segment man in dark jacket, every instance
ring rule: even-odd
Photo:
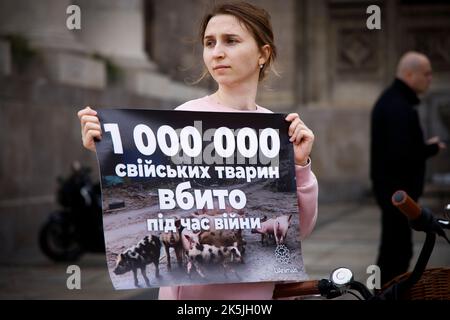
[[[391,204],[391,197],[396,190],[405,190],[416,202],[422,194],[424,185],[426,159],[438,153],[445,145],[439,141],[438,137],[432,138],[425,143],[416,108],[420,101],[417,95],[425,93],[428,89],[432,78],[431,64],[426,56],[415,52],[408,52],[401,59],[398,66],[396,78],[391,86],[385,90],[376,103],[371,116],[371,176],[374,193],[382,212],[382,231],[377,264],[380,268],[382,284],[407,271],[413,252],[411,230],[405,217]]]

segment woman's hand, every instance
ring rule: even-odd
[[[78,116],[80,120],[81,127],[81,131],[83,146],[88,149],[95,152],[96,148],[95,147],[95,143],[94,139],[101,139],[101,133],[102,135],[101,129],[100,122],[97,116],[97,112],[89,107],[86,107],[78,112]]]
[[[308,161],[312,148],[314,140],[314,135],[312,131],[304,124],[297,113],[293,113],[288,115],[285,119],[286,121],[291,122],[288,133],[290,137],[290,142],[293,142],[294,148],[295,164],[298,165],[303,166],[307,165]]]

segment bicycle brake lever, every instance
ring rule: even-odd
[[[324,279],[320,280],[318,285],[319,291],[321,296],[326,298],[327,299],[332,299],[341,296],[343,293],[341,289],[336,286],[333,282],[327,279]]]
[[[414,230],[419,231],[423,231],[427,233],[435,233],[444,238],[450,245],[450,241],[447,236],[444,230],[445,226],[445,220],[436,219],[430,210],[426,208],[422,208],[421,215],[417,218],[413,220],[409,220],[410,225]],[[447,223],[448,226],[448,220]]]
[[[442,219],[438,219],[438,223],[443,227],[447,229],[450,229],[450,221]]]

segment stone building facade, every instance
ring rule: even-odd
[[[199,21],[208,6],[215,2],[207,0],[2,0],[0,5],[0,140],[3,148],[0,157],[0,243],[6,253],[27,245],[35,249],[36,230],[51,209],[55,208],[54,195],[57,176],[68,172],[71,161],[79,160],[97,170],[95,156],[82,148],[76,111],[86,104],[99,107],[171,108],[186,100],[203,96],[215,89],[213,81],[207,79],[196,85],[191,84],[202,73],[201,47],[197,32]],[[426,136],[438,135],[449,140],[450,76],[450,4],[444,1],[394,0],[253,0],[271,13],[279,54],[277,69],[282,77],[272,76],[261,87],[257,102],[277,112],[298,112],[315,133],[316,141],[313,153],[313,167],[320,184],[320,200],[325,201],[356,199],[370,192],[369,169],[369,124],[371,108],[380,93],[393,79],[398,58],[407,50],[419,50],[430,56],[434,71],[434,80],[429,94],[424,98],[421,113]],[[374,4],[381,8],[381,30],[367,30],[367,6]],[[69,30],[66,25],[68,7],[74,4],[81,8],[81,30]],[[429,174],[450,172],[450,156],[448,152],[430,162]]]
[[[450,4],[444,1],[398,0],[394,1],[336,0],[262,0],[253,2],[261,5],[271,13],[279,54],[277,69],[282,77],[273,76],[261,86],[259,102],[277,112],[299,112],[315,133],[317,138],[313,154],[315,171],[321,181],[323,199],[355,198],[369,190],[368,170],[369,166],[369,128],[370,110],[380,93],[393,79],[399,57],[407,50],[416,50],[426,53],[432,61],[434,72],[431,90],[424,100],[424,106],[420,108],[426,136],[438,135],[447,140],[449,136],[449,122],[442,117],[439,110],[449,105],[450,83]],[[201,50],[197,34],[197,25],[207,5],[214,1],[191,0],[182,2],[175,0],[160,2],[155,0],[147,2],[146,7],[152,13],[148,22],[152,42],[148,49],[156,64],[166,73],[179,80],[194,79],[201,73]],[[366,12],[368,7],[375,4],[381,9],[381,30],[368,30],[366,23],[370,15]],[[448,153],[430,161],[430,173],[450,171]],[[215,85],[207,81],[201,84],[206,88],[213,89]],[[170,50],[175,45],[180,49]]]

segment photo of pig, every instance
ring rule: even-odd
[[[234,262],[238,263],[242,261],[242,256],[237,246],[237,241],[231,246],[217,246],[205,244],[201,244],[198,236],[193,236],[185,233],[183,235],[187,242],[186,244],[187,248],[185,251],[187,261],[187,273],[191,278],[191,270],[194,265],[197,272],[202,278],[206,277],[202,270],[202,265],[206,263],[218,263],[222,264],[224,271],[224,275],[227,276],[226,269],[230,269],[228,264]],[[239,276],[234,269],[231,270],[234,271],[239,279]]]
[[[262,220],[261,227],[262,228],[252,229],[251,233],[257,233],[261,234],[261,245],[269,244],[268,241],[270,239],[275,240],[276,245],[280,245],[283,244],[286,238],[288,229],[290,225],[291,217],[292,219],[292,214],[288,215],[284,215],[273,218],[267,219],[266,215]],[[263,240],[268,239],[265,241]]]
[[[105,211],[104,218],[105,239],[107,246],[107,257],[111,278],[116,289],[131,289],[144,286],[151,287],[178,285],[271,281],[285,281],[306,278],[301,252],[299,221],[295,194],[272,191],[273,186],[269,183],[238,185],[231,185],[230,188],[240,188],[246,190],[248,204],[244,209],[234,210],[229,204],[223,209],[218,209],[218,202],[214,203],[214,209],[173,210],[163,213],[165,217],[173,219],[175,229],[168,231],[147,231],[146,219],[157,219],[159,211],[157,196],[153,188],[131,183],[104,187],[104,208],[113,199],[122,199],[125,204],[124,208]],[[222,219],[224,215],[242,218],[260,218],[260,228],[228,229],[216,229],[214,219]],[[181,219],[208,219],[211,229],[192,231],[181,224]],[[279,264],[275,258],[275,250],[281,245],[285,245],[290,251],[289,265]],[[153,250],[149,257],[144,257],[148,252],[140,249],[139,243],[146,243],[145,238],[153,244],[158,253]],[[145,282],[139,280],[139,269]]]
[[[159,278],[159,262],[161,246],[161,243],[158,237],[154,236],[146,236],[136,245],[119,254],[117,258],[115,267],[113,271],[115,275],[121,275],[131,271],[133,272],[134,282],[135,287],[140,287],[137,275],[137,271],[139,268],[144,279],[147,286],[150,286],[150,282],[146,274],[146,265],[153,263],[155,266],[155,276]]]
[[[163,243],[166,255],[167,263],[167,267],[170,271],[171,268],[170,247],[174,249],[177,261],[180,268],[182,264],[183,252],[183,248],[181,240],[181,220],[177,217],[173,220],[175,220],[175,224],[176,230],[174,231],[165,232],[161,233],[160,238],[161,242]]]

